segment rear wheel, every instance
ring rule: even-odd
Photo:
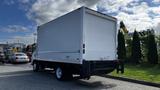
[[[58,66],[56,69],[55,73],[55,77],[56,75],[57,80],[71,80],[72,78],[72,73],[70,73],[70,71],[63,67]]]
[[[43,71],[45,69],[44,65],[39,62],[35,61],[33,64],[33,71],[37,72],[38,71]]]
[[[64,75],[65,77],[64,73],[64,69],[61,68],[63,67],[57,67],[55,73],[57,79],[60,80],[64,80]]]
[[[33,71],[35,72],[39,71],[39,66],[37,62],[34,62],[33,65]]]

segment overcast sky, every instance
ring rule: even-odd
[[[37,25],[41,25],[42,24],[58,17],[69,12],[82,6],[85,6],[93,9],[98,11],[112,16],[117,18],[119,21],[123,20],[126,25],[127,29],[131,32],[133,32],[135,28],[137,31],[144,30],[150,28],[152,28],[160,32],[160,0],[1,0],[0,3],[0,43],[4,43],[8,41],[9,43],[16,42],[31,43],[35,42],[34,41],[34,37],[33,33],[35,33]]]

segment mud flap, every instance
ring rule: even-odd
[[[122,75],[124,72],[124,62],[120,60],[119,61],[117,64],[116,71],[117,69],[117,75],[119,72],[120,71]]]
[[[88,78],[89,79],[91,75],[91,71],[90,62],[88,61],[83,60],[82,69],[81,67],[80,73],[80,77],[83,78]]]

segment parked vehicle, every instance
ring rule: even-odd
[[[5,61],[5,54],[2,52],[0,52],[0,62],[4,63]]]
[[[29,60],[28,56],[24,53],[14,53],[10,55],[9,58],[9,62],[14,63],[18,63],[27,62],[25,63],[29,62]]]
[[[72,77],[73,74],[78,74],[82,78],[90,78],[91,75],[97,75],[106,74],[111,72],[116,68],[118,60],[117,59],[116,50],[116,46],[117,24],[117,19],[113,17],[106,15],[87,8],[86,7],[82,7],[78,9],[67,14],[47,23],[42,25],[38,27],[37,32],[37,47],[34,53],[33,52],[32,60],[33,70],[35,71],[39,71],[45,68],[54,68],[55,72],[55,75],[58,80],[64,80],[64,79]]]

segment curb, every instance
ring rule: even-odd
[[[158,83],[149,82],[145,81],[132,79],[128,78],[120,77],[108,75],[104,75],[101,77],[104,77],[114,79],[125,81],[136,83],[145,85],[152,86],[160,88],[160,84]]]

